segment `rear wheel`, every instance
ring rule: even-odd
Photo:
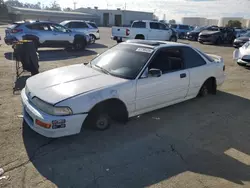
[[[214,78],[211,78],[206,81],[205,82],[202,86],[199,92],[198,96],[203,97],[207,96],[209,94],[216,94],[217,89],[216,86],[216,82]]]
[[[218,45],[222,44],[222,39],[219,37],[216,41],[215,43]]]
[[[134,38],[137,39],[144,40],[146,38],[142,35],[138,35]]]
[[[173,42],[177,42],[177,37],[173,36],[171,36],[170,41]]]
[[[90,36],[91,44],[94,44],[96,39],[94,35],[92,33]]]

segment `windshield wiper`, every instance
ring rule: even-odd
[[[104,73],[110,75],[110,72],[107,70],[97,65],[93,65],[102,71]],[[91,65],[91,67],[92,67],[92,66]]]

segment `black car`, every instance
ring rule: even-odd
[[[233,46],[236,48],[238,48],[242,46],[248,41],[250,41],[250,31],[248,31],[248,32],[244,34],[240,37],[236,38],[233,43]]]
[[[208,42],[206,43],[220,44],[224,43],[233,44],[234,39],[236,38],[235,36],[235,32],[233,28],[223,27],[219,27],[215,26],[217,27],[210,28],[210,30],[205,30],[200,33],[198,39],[199,42],[203,44],[203,43]]]
[[[198,27],[193,30],[189,32],[187,32],[187,39],[193,41],[197,41],[200,33],[201,32],[205,30],[211,30],[209,29],[215,27],[213,26],[204,26],[202,27]]]

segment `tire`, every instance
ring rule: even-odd
[[[209,94],[216,94],[216,92],[217,90],[215,81],[213,79],[209,79],[206,81],[205,82],[200,89],[198,96],[203,97],[207,96]]]
[[[138,35],[134,38],[137,39],[144,40],[146,38],[142,35]]]
[[[88,35],[90,36],[91,44],[94,44],[96,39],[96,37],[92,34]]]
[[[215,44],[218,45],[222,44],[222,39],[220,37],[216,40]]]
[[[177,37],[173,36],[171,36],[170,39],[171,42],[177,42]]]
[[[92,129],[102,131],[106,130],[110,127],[111,123],[111,119],[108,113],[107,113],[101,108],[96,108],[98,109],[93,109],[93,111],[91,111],[86,120],[86,123],[85,121],[87,127]]]
[[[86,43],[84,39],[75,39],[74,44],[74,50],[78,51],[79,50],[84,50],[86,47]]]

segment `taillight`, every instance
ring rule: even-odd
[[[24,30],[20,29],[13,29],[12,28],[11,33],[15,33],[22,32]]]
[[[223,71],[225,71],[225,64],[223,67]]]
[[[128,29],[126,29],[126,35],[127,37],[130,33],[130,30]]]

